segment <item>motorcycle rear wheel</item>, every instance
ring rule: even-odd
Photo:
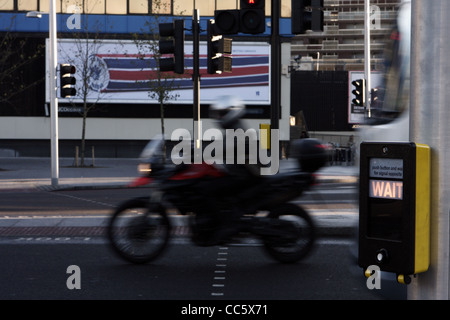
[[[296,205],[290,203],[286,203],[271,210],[270,211],[267,217],[273,219],[281,219],[291,222],[293,228],[289,232],[287,239],[275,239],[272,237],[266,237],[263,239],[265,250],[271,257],[280,262],[285,263],[294,263],[304,258],[310,253],[316,238],[315,226],[311,217],[304,209]]]
[[[149,210],[149,203],[145,200],[140,198],[130,200],[125,202],[116,209],[109,221],[107,231],[109,240],[114,252],[127,261],[137,264],[141,264],[149,262],[159,257],[166,247],[169,241],[171,229],[171,225],[165,209],[163,207],[159,207],[154,210]]]

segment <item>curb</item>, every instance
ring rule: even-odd
[[[81,236],[98,237],[104,236],[109,217],[106,216],[88,218],[84,217],[77,217],[67,218],[63,217],[37,218],[0,218],[0,238],[40,236],[57,237],[77,237]],[[325,215],[316,215],[312,212],[311,215],[316,227],[316,236],[319,238],[331,238],[335,237],[342,238],[346,238],[355,237],[357,230],[357,221],[354,215],[335,215],[331,214]],[[174,229],[183,231],[181,235],[188,236],[189,234],[188,229],[187,216],[171,216],[172,225]],[[177,231],[176,235],[180,235]]]
[[[23,237],[101,237],[106,237],[106,228],[101,226],[72,227],[44,226],[36,226],[32,227],[0,227],[0,238]],[[336,228],[330,227],[316,227],[316,236],[318,239],[323,238],[353,238],[357,233],[357,227],[347,226],[345,227],[340,227]],[[175,226],[173,231],[175,236],[181,237],[179,236],[189,237],[188,227],[184,226]],[[177,231],[182,229],[182,232]]]
[[[113,182],[109,183],[105,183],[97,184],[93,183],[79,184],[74,184],[53,186],[49,185],[39,185],[35,187],[42,191],[46,191],[50,192],[57,191],[65,191],[88,190],[115,189],[128,188],[147,188],[147,186],[137,187],[129,187],[128,184],[124,184]],[[316,181],[320,184],[357,184],[359,180],[356,176],[338,176],[334,177],[330,176],[326,176],[322,177],[318,176]]]
[[[86,184],[60,185],[56,186],[46,185],[42,185],[36,186],[36,189],[43,191],[51,192],[62,191],[66,191],[89,190],[95,190],[112,189],[133,188],[135,187],[128,187],[128,185],[126,184],[111,183],[107,184]]]

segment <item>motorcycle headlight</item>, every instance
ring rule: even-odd
[[[140,163],[138,166],[138,173],[142,175],[147,175],[151,173],[152,171],[151,164],[149,163]]]

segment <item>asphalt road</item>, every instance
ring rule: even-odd
[[[352,242],[338,241],[319,242],[315,249],[309,257],[299,263],[286,265],[275,262],[268,257],[260,246],[197,247],[185,242],[172,244],[169,249],[161,258],[150,264],[134,265],[123,261],[114,255],[106,243],[99,240],[95,240],[66,243],[54,239],[29,241],[24,238],[1,243],[0,251],[3,258],[0,264],[0,299],[5,300],[13,299],[28,300],[66,299],[175,300],[193,301],[198,300],[249,300],[260,301],[271,300],[336,299],[340,300],[351,299],[382,299],[378,292],[367,289],[362,271],[357,266],[349,253]],[[74,265],[79,267],[78,279],[73,278],[75,273],[67,268]],[[79,283],[79,288],[68,289],[68,282],[74,285]]]
[[[105,189],[86,189],[48,192],[48,191],[36,189],[16,190],[0,190],[0,216],[45,216],[60,215],[64,216],[77,215],[89,215],[108,214],[120,203],[131,198],[149,195],[149,189],[143,188],[107,188]],[[347,204],[351,206],[355,204],[356,198],[355,193],[356,191],[355,186],[342,184],[315,188],[307,192],[295,202],[301,204],[311,207],[325,206],[331,204]]]
[[[53,299],[174,300],[193,301],[250,300],[259,301],[313,299],[383,299],[379,292],[368,290],[362,273],[351,253],[355,243],[351,240],[334,239],[320,240],[312,254],[306,259],[293,265],[283,265],[272,260],[258,244],[237,245],[225,247],[196,247],[183,237],[175,237],[168,251],[154,263],[139,266],[130,264],[115,256],[102,235],[66,237],[62,236],[17,236],[0,238],[0,253],[3,258],[0,263],[0,299],[41,300]],[[29,217],[107,215],[123,200],[148,194],[146,189],[79,190],[50,192],[33,189],[18,191],[0,191],[0,217]],[[326,188],[314,190],[297,201],[311,207],[320,206],[351,206],[354,201],[351,187],[342,186],[333,190]],[[81,289],[67,289],[67,282],[71,274],[66,271],[72,265],[79,266]]]
[[[143,196],[149,193],[144,189],[124,189],[81,190],[75,191],[61,191],[49,192],[36,189],[32,189],[24,191],[6,191],[0,192],[0,216],[45,216],[60,215],[64,216],[75,215],[89,215],[108,214],[121,202],[134,197]]]

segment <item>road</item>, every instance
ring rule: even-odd
[[[166,254],[153,263],[144,265],[133,265],[125,262],[116,257],[105,242],[95,240],[66,243],[56,240],[29,241],[25,238],[15,240],[1,243],[2,257],[8,257],[0,262],[0,299],[117,299],[184,300],[284,300],[321,299],[381,299],[377,292],[368,290],[361,270],[357,268],[349,253],[351,243],[339,241],[319,242],[315,250],[310,257],[299,263],[288,265],[279,264],[267,257],[260,246],[236,246],[200,248],[185,242],[172,244]],[[80,289],[68,289],[67,282],[73,272],[67,272],[67,268],[73,265],[80,267],[79,278]]]
[[[109,214],[120,203],[133,197],[146,196],[149,189],[117,188],[110,189],[91,189],[59,191],[49,192],[37,189],[13,190],[0,190],[0,217],[11,216],[9,217],[23,216],[46,216],[59,215],[63,216],[78,215],[94,215]],[[305,194],[295,202],[303,205],[307,208],[312,208],[323,207],[329,204],[347,205],[346,208],[355,208],[356,190],[354,185],[337,184],[332,186],[323,186],[317,187]]]
[[[0,264],[0,299],[98,299],[203,300],[213,301],[228,300],[284,300],[317,299],[382,299],[380,292],[368,290],[362,273],[351,253],[355,245],[353,239],[320,239],[315,249],[307,259],[292,265],[279,264],[266,256],[262,247],[257,243],[237,244],[224,247],[196,247],[184,236],[175,236],[166,254],[153,263],[144,265],[133,265],[120,260],[110,249],[102,233],[73,236],[56,236],[47,234],[35,235],[18,234],[0,237],[0,249],[4,258]],[[97,216],[104,217],[110,214],[117,204],[127,199],[147,194],[145,189],[107,189],[103,190],[84,190],[49,192],[37,190],[0,191],[0,218],[37,218],[42,217]],[[341,186],[333,191],[328,188],[318,188],[297,201],[311,209],[330,206],[354,207],[354,192],[347,186]],[[81,289],[67,289],[67,282],[71,274],[66,271],[71,265],[79,266]]]
[[[1,216],[9,216],[13,217],[18,216],[49,216],[60,215],[64,216],[77,215],[103,215],[108,214],[121,202],[134,197],[146,195],[146,189],[125,189],[108,189],[48,192],[36,189],[31,189],[15,191],[4,190],[0,192]]]

